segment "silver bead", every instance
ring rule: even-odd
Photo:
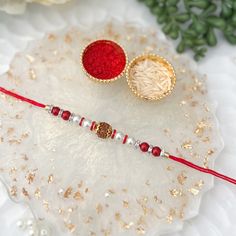
[[[137,140],[134,145],[135,148],[138,148],[141,142],[140,140]]]
[[[162,149],[160,155],[160,157],[168,158],[169,157],[169,153],[167,151],[166,153],[164,149]]]
[[[79,115],[73,115],[73,120],[71,120],[75,123],[79,123],[81,119],[81,116]]]
[[[128,137],[126,143],[131,146],[135,144],[136,140],[132,137]]]
[[[48,113],[51,113],[53,106],[54,105],[46,105],[46,107],[45,108]]]
[[[72,122],[73,121],[74,113],[71,113],[70,118],[69,116],[69,121]]]
[[[90,120],[84,119],[82,125],[82,127],[89,128],[91,127],[92,121]]]
[[[61,109],[60,110],[58,114],[58,117],[62,117],[61,116],[64,111],[65,110]]]
[[[121,132],[118,132],[116,133],[114,138],[119,141],[122,140],[123,140],[124,136],[125,135]]]
[[[148,153],[151,154],[152,152],[153,146],[151,144],[148,149]]]

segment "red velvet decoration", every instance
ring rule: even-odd
[[[109,80],[114,79],[120,75],[124,70],[126,65],[126,56],[124,51],[119,45],[112,41],[108,40],[98,40],[94,42],[93,42],[86,47],[83,53],[82,58],[82,63],[85,70],[89,75],[97,79],[102,80]]]

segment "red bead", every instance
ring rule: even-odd
[[[125,135],[124,139],[123,140],[123,144],[125,144],[127,140],[128,136],[129,135]]]
[[[60,112],[60,108],[58,107],[53,107],[51,111],[51,112],[54,116],[58,116],[59,112]]]
[[[142,143],[138,146],[140,146],[140,150],[143,152],[147,152],[149,148],[149,144],[145,142]]]
[[[63,111],[61,117],[63,120],[69,120],[71,113],[70,111]]]
[[[82,63],[85,70],[88,74],[97,79],[102,80],[109,80],[114,79],[120,75],[124,71],[126,64],[126,55],[123,49],[116,43],[110,40],[97,40],[88,45],[85,49],[82,56]]]
[[[161,152],[161,149],[159,147],[155,146],[154,148],[153,146],[152,152],[153,156],[160,156]]]

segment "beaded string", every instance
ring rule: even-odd
[[[132,137],[131,138],[128,134],[124,134],[111,127],[112,126],[105,122],[100,122],[92,121],[83,117],[79,115],[74,114],[67,110],[64,110],[56,106],[50,105],[46,105],[25,97],[1,87],[0,88],[0,92],[17,99],[28,103],[34,106],[46,109],[48,112],[54,116],[60,116],[63,120],[67,121],[71,121],[96,133],[98,137],[103,139],[110,138],[122,142],[122,144],[127,144],[141,150],[142,152],[151,154],[154,157],[160,157],[170,159],[174,161],[204,173],[209,174],[216,177],[236,185],[236,179],[231,178],[225,175],[219,173],[211,169],[202,167],[188,161],[183,158],[174,156],[166,152],[158,146],[153,146],[145,142],[141,142]]]

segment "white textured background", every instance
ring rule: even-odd
[[[10,16],[4,13],[0,12],[0,73],[6,71],[11,60],[15,52],[24,49],[28,41],[33,39],[42,37],[44,32],[61,29],[71,24],[76,25],[82,24],[88,25],[95,20],[99,22],[110,16],[123,20],[140,23],[144,26],[154,27],[158,27],[155,20],[146,7],[134,0],[80,0],[63,6],[51,7],[45,7],[34,4],[29,6],[25,14],[21,16]],[[220,42],[220,45],[209,52],[206,58],[199,63],[199,70],[208,75],[208,82],[209,90],[212,100],[217,106],[217,113],[223,138],[225,142],[225,149],[216,162],[215,168],[220,171],[236,178],[236,89],[236,47],[232,47],[224,42]],[[195,236],[199,235],[216,236],[236,236],[236,187],[218,180],[215,180],[215,187],[204,196],[201,206],[199,215],[194,219],[185,223],[184,229],[180,232],[169,236]],[[0,236],[19,236],[24,234],[17,233],[14,223],[22,215],[30,215],[29,210],[23,206],[20,206],[10,202],[4,189],[0,186]]]

